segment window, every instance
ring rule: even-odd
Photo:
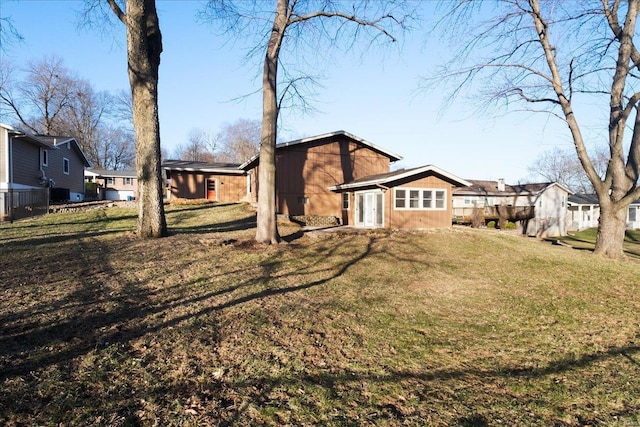
[[[309,198],[307,197],[298,197],[298,204],[308,204],[309,202]]]
[[[420,192],[420,190],[410,190],[409,193],[409,208],[414,209],[415,209],[419,208]]]
[[[70,172],[70,166],[69,159],[65,158],[63,158],[63,173],[68,175]]]
[[[48,166],[48,150],[44,149],[42,151],[42,166]]]
[[[637,217],[636,215],[637,211],[636,207],[630,207],[628,213],[628,221],[631,222],[635,222]]]
[[[342,210],[349,210],[350,206],[349,207],[350,201],[350,194],[348,193],[342,193]]]
[[[124,180],[124,184],[127,185],[132,185],[132,178],[130,177],[125,177]]]
[[[433,206],[433,199],[432,201],[433,193],[430,191],[424,191],[423,194],[423,203],[422,208],[427,209],[431,209]]]
[[[406,199],[405,201],[406,195],[406,191],[402,189],[396,189],[395,192],[395,205],[396,209],[402,209],[406,207]]]
[[[395,208],[398,209],[421,210],[442,210],[446,209],[446,190],[426,189],[405,189],[399,188],[395,190]]]
[[[435,208],[438,209],[445,209],[445,191],[443,190],[436,190],[435,193]]]
[[[114,185],[115,183],[115,179],[112,177],[106,177],[105,180],[105,184],[108,185]]]

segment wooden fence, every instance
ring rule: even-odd
[[[49,209],[49,188],[43,188],[41,189],[18,189],[0,190],[0,221],[12,221],[46,214]]]

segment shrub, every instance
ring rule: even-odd
[[[487,228],[496,228],[496,222],[492,220],[487,223]]]
[[[516,229],[516,224],[512,222],[508,221],[506,221],[504,229],[507,230],[512,230]]]

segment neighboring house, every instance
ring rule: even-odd
[[[487,220],[507,219],[519,223],[523,233],[529,236],[546,237],[567,235],[566,221],[568,197],[572,192],[564,186],[554,182],[507,185],[504,181],[468,180],[472,183],[471,187],[455,189],[453,197],[453,215],[462,222],[468,222],[475,212],[479,212]]]
[[[137,199],[138,186],[137,179],[137,175],[135,170],[119,170],[87,169],[85,172],[85,180],[88,182],[96,182],[98,185],[98,199],[103,200],[133,200]]]
[[[391,163],[400,160],[400,156],[344,131],[339,131],[276,145],[276,200],[278,214],[293,218],[300,217],[304,223],[310,217],[334,218],[338,223],[364,227],[418,228],[451,227],[452,187],[471,184],[432,165],[407,170],[391,171]],[[259,155],[242,164],[241,169],[247,172],[251,181],[250,189],[250,201],[257,202]]]
[[[569,230],[573,231],[577,231],[598,226],[600,211],[599,202],[596,194],[575,194],[569,197],[568,204],[567,225]],[[631,203],[627,211],[627,220],[626,225],[627,229],[640,229],[640,199]]]
[[[37,138],[45,143],[49,147],[42,150],[41,155],[41,163],[43,172],[50,181],[50,187],[51,201],[65,201],[78,202],[84,200],[84,171],[90,164],[75,138],[60,136],[48,136],[36,135]]]
[[[577,231],[598,226],[598,221],[600,213],[599,202],[596,194],[574,194],[569,197],[568,202],[567,225],[569,231]]]
[[[239,168],[240,164],[222,163],[212,163],[192,161],[172,160],[167,160],[162,163],[162,168],[165,172],[168,185],[168,198],[205,199],[225,203],[235,203],[248,200],[250,180],[245,172]]]
[[[15,129],[7,125],[0,124],[0,217],[6,219],[14,219],[48,212],[48,201],[82,201],[84,197],[84,168],[90,164],[74,138],[32,135]]]

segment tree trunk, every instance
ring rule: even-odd
[[[600,215],[595,248],[594,253],[609,258],[621,258],[625,257],[623,246],[626,229],[626,218],[628,205],[620,206],[619,202],[615,204],[610,202],[604,203],[600,202]]]
[[[265,57],[263,72],[263,111],[260,152],[257,224],[256,241],[260,243],[275,244],[281,242],[277,227],[276,196],[276,171],[275,156],[277,136],[277,124],[279,109],[277,98],[277,83],[278,57],[288,18],[288,0],[278,0],[273,26]]]
[[[158,73],[162,48],[162,41],[155,4],[155,0],[126,0],[128,63],[128,70],[132,94],[133,112],[133,122],[135,131],[136,165],[138,184],[139,210],[137,230],[139,237],[163,237],[168,235],[163,202],[163,187],[162,183],[158,105]]]

